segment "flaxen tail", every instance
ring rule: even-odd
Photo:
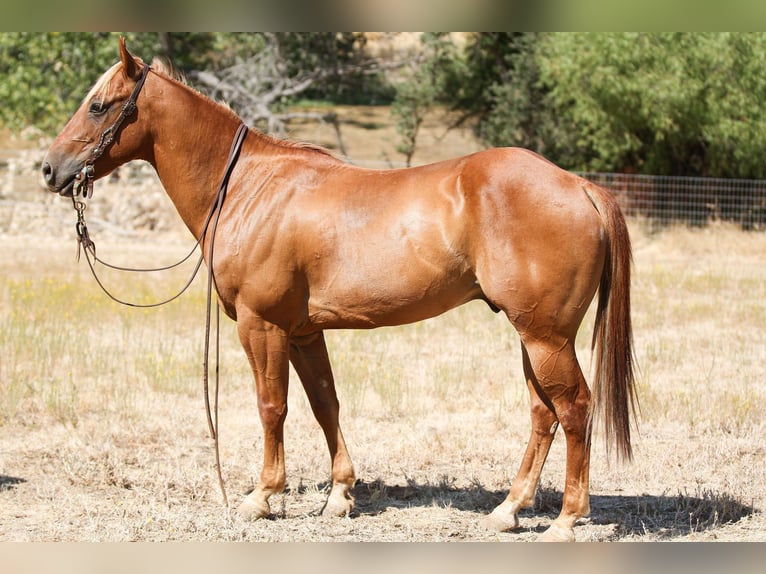
[[[602,188],[589,183],[583,188],[601,216],[605,228],[607,243],[606,257],[599,287],[599,295],[592,344],[595,367],[588,419],[588,435],[589,439],[593,421],[603,417],[607,451],[616,446],[618,458],[632,460],[630,419],[638,407],[635,385],[630,299],[630,279],[632,259],[630,239],[624,217],[612,194]]]

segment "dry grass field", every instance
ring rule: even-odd
[[[0,541],[532,541],[558,513],[564,476],[564,442],[560,431],[544,470],[535,508],[523,511],[518,532],[498,534],[482,530],[478,520],[502,500],[526,445],[529,424],[518,337],[506,320],[478,301],[421,324],[369,331],[340,331],[327,333],[341,404],[341,421],[359,479],[353,491],[358,506],[350,518],[328,519],[317,516],[328,488],[329,462],[323,439],[298,382],[293,376],[286,430],[287,490],[272,498],[273,519],[248,523],[222,505],[204,414],[201,383],[205,283],[199,278],[184,297],[160,309],[140,310],[117,306],[101,294],[83,262],[75,263],[74,216],[65,200],[40,194],[22,204],[0,204]],[[608,460],[597,433],[591,468],[591,516],[575,529],[580,541],[766,541],[766,449],[766,233],[745,233],[719,224],[703,229],[673,228],[650,234],[640,222],[631,222],[635,262],[633,301],[641,412],[635,437],[635,463],[624,466]],[[153,185],[124,180],[97,184],[91,231],[102,258],[119,263],[146,265],[173,262],[192,244]],[[256,481],[261,461],[261,436],[251,375],[230,321],[224,321],[222,334],[221,457],[229,498],[235,506]],[[144,302],[161,298],[183,283],[191,267],[153,277],[104,272],[104,280],[121,296]],[[131,199],[160,202],[152,229],[123,229],[119,206]],[[578,354],[587,371],[592,309],[579,334]],[[435,142],[446,155],[471,145],[465,140],[449,143]]]

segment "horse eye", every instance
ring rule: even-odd
[[[101,115],[106,112],[109,107],[100,101],[93,101],[89,107],[89,112],[94,115]]]

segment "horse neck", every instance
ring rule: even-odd
[[[225,168],[234,135],[241,121],[233,112],[186,87],[174,82],[175,90],[165,90],[151,114],[153,148],[150,159],[166,191],[187,227],[195,237],[199,237],[211,208]]]

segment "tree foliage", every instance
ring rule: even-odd
[[[21,128],[31,124],[47,131],[61,125],[62,119],[72,113],[89,86],[106,67],[114,62],[116,41],[110,41],[109,34],[47,33],[2,33],[0,39],[0,121],[11,128]],[[134,43],[140,44],[134,37]]]
[[[473,87],[456,104],[477,117],[477,134],[490,145],[518,145],[536,150],[568,168],[581,170],[757,178],[766,177],[766,168],[760,160],[766,148],[766,111],[762,103],[766,94],[766,76],[760,68],[766,54],[766,34],[683,33],[649,34],[612,33],[544,34],[496,34],[479,34],[465,53],[470,65],[463,83]]]
[[[765,177],[766,170],[759,159],[766,147],[766,120],[763,104],[766,93],[766,77],[760,68],[766,54],[766,36],[759,34],[584,34],[548,35],[539,46],[540,81],[547,91],[548,104],[557,117],[565,137],[556,151],[562,163],[584,169],[687,175],[709,175],[743,177]]]
[[[383,76],[377,73],[378,63],[368,56],[365,50],[367,39],[363,33],[355,32],[336,33],[332,32],[290,33],[269,33],[286,64],[285,71],[289,77],[314,72],[321,76],[322,81],[314,83],[302,96],[308,99],[326,100],[336,103],[359,104],[367,104],[379,101],[389,102],[393,95]]]
[[[475,119],[475,130],[480,139],[492,146],[512,145],[533,149],[545,154],[549,147],[548,142],[554,140],[550,115],[545,99],[545,89],[539,85],[539,66],[535,53],[539,37],[537,33],[484,32],[476,34],[466,49],[462,76],[451,78],[450,92],[459,94],[453,105],[465,112],[464,119]]]
[[[421,38],[423,50],[419,57],[410,61],[406,78],[396,84],[396,93],[390,110],[395,120],[395,128],[401,139],[395,149],[404,155],[406,165],[410,166],[414,154],[416,150],[418,134],[426,113],[444,98],[448,90],[448,84],[454,73],[452,69],[458,61],[455,54],[455,47],[444,34],[432,33],[424,33]]]
[[[532,149],[571,170],[754,178],[766,178],[766,168],[760,158],[766,153],[766,76],[761,69],[766,53],[766,35],[759,33],[674,33],[652,34],[624,33],[496,33],[474,33],[457,62],[445,68],[440,84],[444,92],[431,98],[463,112],[463,121],[472,121],[478,137],[489,146],[515,145]]]

